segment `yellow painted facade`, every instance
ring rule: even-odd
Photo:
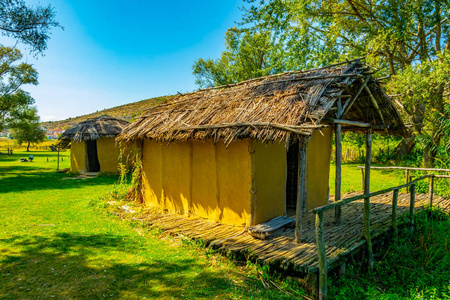
[[[70,152],[71,150],[71,164],[70,171],[74,172],[78,172],[82,173],[86,172],[86,160],[85,155],[86,149],[86,145],[85,141],[81,141],[79,142],[72,142]]]
[[[253,148],[255,159],[255,206],[254,224],[257,224],[268,221],[276,217],[284,215],[286,212],[285,193],[286,175],[286,152],[285,143],[276,142],[265,144],[257,141],[253,141]]]
[[[104,138],[100,138],[96,140],[97,148],[97,152],[100,165],[100,172],[107,172],[118,173],[118,169],[120,150],[118,143],[116,146],[115,137],[106,137]]]
[[[287,158],[285,144],[276,142],[266,144],[250,139],[234,141],[227,149],[222,143],[213,144],[212,140],[179,142],[167,145],[148,140],[144,141],[142,157],[144,201],[146,205],[158,207],[182,214],[192,214],[218,222],[234,225],[252,225],[261,223],[286,214],[286,172]],[[307,148],[308,188],[307,210],[328,203],[328,187],[331,150],[331,129],[325,129],[320,132],[316,131],[311,138]]]
[[[194,141],[175,143],[164,145],[148,140],[144,140],[142,163],[143,161],[143,178],[144,198],[147,205],[152,206],[158,206],[173,212],[198,215],[219,222],[235,225],[249,224],[250,210],[251,168],[248,150],[250,139],[233,142],[227,149],[223,144],[219,143],[215,145],[210,141],[204,142]]]
[[[119,145],[116,145],[114,136],[109,138],[101,138],[96,140],[97,148],[97,153],[100,165],[100,172],[109,172],[118,173],[118,167],[120,151]],[[87,162],[86,153],[86,141],[76,142],[72,141],[71,146],[71,166],[70,170],[73,172],[85,173],[87,168],[86,166]]]
[[[313,135],[312,135],[308,144],[306,153],[307,157],[307,210],[328,204],[329,192],[329,178],[332,144],[332,132],[330,128],[326,128],[314,131]]]

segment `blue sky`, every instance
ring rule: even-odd
[[[41,120],[59,120],[153,97],[197,90],[192,73],[192,65],[197,58],[217,58],[224,49],[224,35],[226,30],[240,20],[242,0],[216,1],[182,1],[168,0],[164,1],[68,0],[46,0],[34,1],[28,0],[29,4],[53,5],[57,14],[57,19],[66,30],[54,29],[44,57],[35,58],[25,50],[25,61],[33,64],[39,73],[39,85],[24,87],[35,98]]]

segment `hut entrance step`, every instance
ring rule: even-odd
[[[269,237],[272,232],[282,227],[289,227],[294,226],[295,220],[296,219],[285,216],[282,216],[275,218],[267,222],[259,224],[254,226],[250,226],[248,229],[249,233],[254,237],[261,239],[265,239]]]

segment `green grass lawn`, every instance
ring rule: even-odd
[[[56,152],[17,152],[11,157],[0,154],[0,299],[93,299],[112,298],[135,299],[155,298],[164,299],[264,299],[301,298],[304,293],[297,285],[289,281],[280,281],[268,276],[264,269],[251,264],[242,265],[217,254],[198,247],[184,239],[167,237],[160,240],[156,233],[139,227],[107,213],[102,207],[101,196],[112,190],[112,185],[117,182],[117,176],[102,176],[90,179],[66,179],[69,175],[56,173]],[[429,299],[450,298],[450,255],[448,244],[450,240],[450,220],[431,224],[426,218],[416,224],[423,227],[416,236],[406,232],[401,235],[400,243],[391,247],[389,243],[377,252],[374,274],[367,274],[365,268],[352,265],[346,275],[340,278],[331,277],[330,294],[333,299]],[[403,183],[403,172],[372,171],[372,191]],[[360,190],[361,182],[360,173],[355,164],[345,164],[343,168],[343,192]],[[63,152],[60,168],[69,168],[68,152]],[[19,158],[26,158],[29,154],[35,155],[34,162],[20,163]],[[275,288],[272,283],[268,289],[263,285],[273,280],[281,289]],[[334,182],[334,165],[332,167],[330,183]],[[334,193],[333,183],[329,192]]]
[[[182,243],[178,240],[167,238],[162,240],[149,233],[142,231],[94,206],[100,195],[111,189],[111,185],[117,181],[117,177],[100,177],[92,179],[64,179],[68,175],[56,173],[55,152],[15,152],[14,157],[0,155],[0,298],[13,299],[65,299],[81,298],[88,299],[111,298],[137,299],[154,298],[168,299],[186,298],[195,299],[228,298],[263,299],[286,298],[287,289],[282,292],[273,287],[268,289],[264,287],[255,269],[236,266],[225,258]],[[36,155],[33,162],[20,163],[19,159],[30,154]],[[64,153],[61,168],[69,167],[68,153]],[[296,295],[295,291],[289,290],[290,294]]]
[[[371,191],[376,191],[404,184],[405,182],[404,171],[390,170],[371,170]],[[348,192],[358,191],[362,191],[362,186],[361,171],[356,167],[360,166],[364,166],[361,164],[350,163],[348,164],[342,164],[342,173],[341,177],[342,183],[342,193],[344,194]],[[334,195],[335,190],[334,186],[335,178],[335,166],[334,161],[331,165],[330,174],[330,194]]]

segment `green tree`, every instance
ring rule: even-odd
[[[39,120],[37,118],[33,120],[23,120],[19,122],[14,125],[14,137],[17,141],[18,144],[27,143],[27,151],[29,151],[29,148],[32,143],[38,143],[44,141],[46,136],[44,130],[40,127]]]
[[[209,87],[230,84],[257,77],[278,73],[285,69],[283,56],[281,54],[281,48],[272,41],[270,31],[251,31],[234,27],[227,30],[225,36],[225,50],[219,59],[198,59],[193,66],[193,73],[196,78],[196,83],[201,87]]]
[[[33,7],[28,5],[22,0],[0,0],[0,30],[2,35],[10,37],[30,47],[32,52],[37,53],[42,53],[47,47],[47,42],[49,38],[50,30],[53,27],[61,27],[59,23],[55,20],[55,13],[53,7],[49,5],[45,7],[38,5]]]
[[[434,164],[435,152],[441,141],[439,130],[442,121],[448,117],[444,112],[445,101],[444,96],[445,86],[449,84],[448,77],[440,76],[441,81],[433,83],[432,87],[422,85],[416,78],[424,75],[431,80],[434,70],[446,70],[446,59],[450,54],[450,0],[417,0],[405,1],[395,0],[383,1],[361,0],[244,0],[248,5],[244,13],[241,25],[253,32],[270,32],[272,40],[277,41],[279,46],[291,57],[285,57],[285,66],[296,66],[296,69],[365,56],[367,61],[381,76],[390,75],[392,82],[389,86],[391,94],[399,94],[404,115],[412,126],[411,132],[413,136],[429,143],[424,146],[424,164],[430,166]],[[412,149],[415,139],[404,140],[402,149]],[[425,116],[426,111],[437,111],[442,115],[430,117]],[[409,82],[408,95],[401,86],[405,81]]]
[[[21,89],[21,86],[25,84],[31,84],[35,85],[39,82],[37,80],[38,74],[34,68],[28,64],[18,62],[22,59],[22,55],[19,50],[4,46],[0,46],[0,75],[2,79],[0,82],[0,129],[17,120],[24,119],[34,119],[35,110],[30,106],[34,103],[34,99],[26,92]]]
[[[31,106],[35,100],[26,92],[21,89],[22,85],[29,84],[37,85],[38,72],[31,65],[20,61],[22,59],[22,55],[20,51],[14,47],[10,47],[0,44],[0,129],[12,122],[19,120],[33,120],[35,112]],[[21,0],[0,0],[0,33],[4,36],[10,37],[30,48],[30,52],[36,54],[42,54],[47,47],[47,42],[49,38],[49,32],[52,27],[61,27],[55,19],[55,14],[53,9],[50,5],[45,7],[38,5],[33,7],[26,5],[25,1]]]

